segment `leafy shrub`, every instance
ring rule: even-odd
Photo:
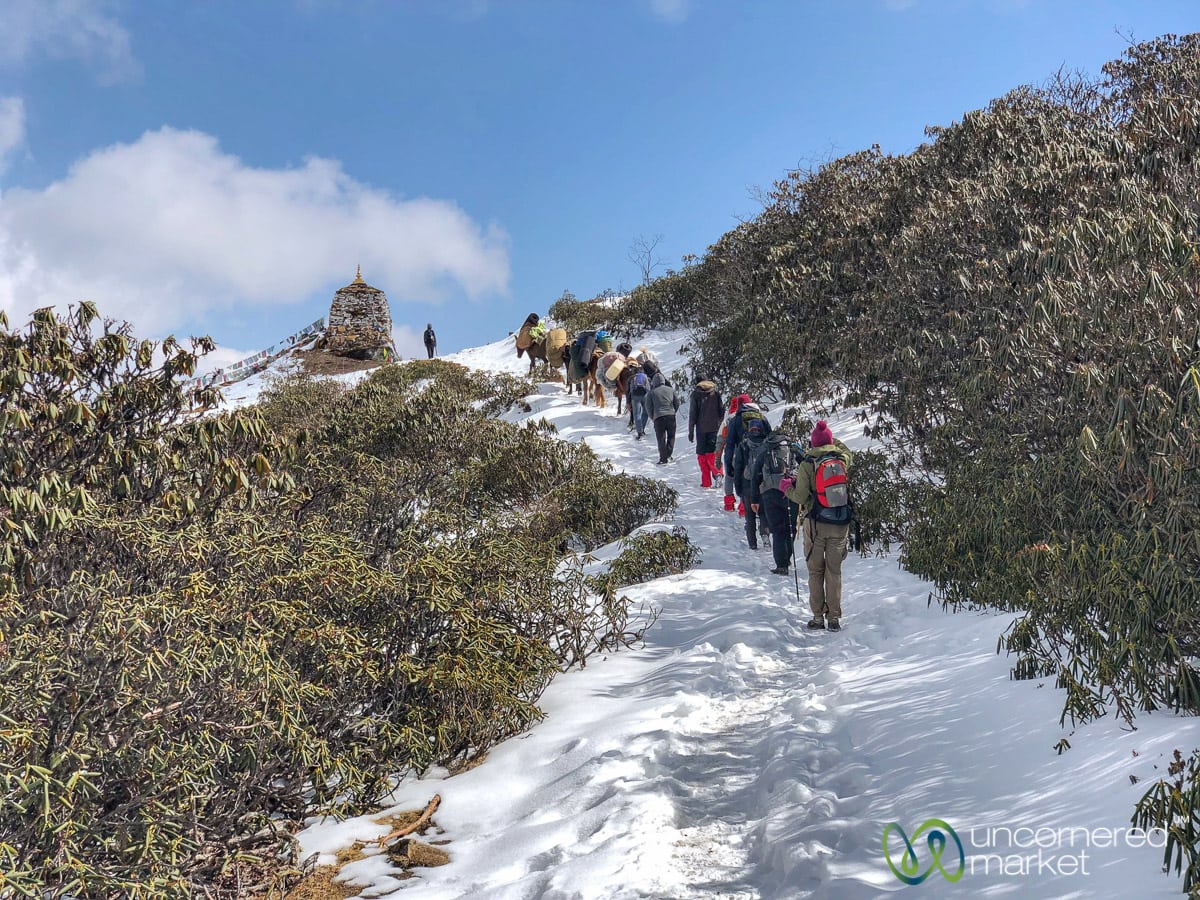
[[[1014,655],[1014,677],[1054,676],[1064,691],[1063,719],[1086,720],[1113,708],[1128,721],[1141,709],[1200,710],[1200,542],[1200,251],[1194,238],[1200,230],[1200,129],[1200,33],[1134,44],[1096,80],[1061,75],[1042,88],[1021,87],[947,126],[928,129],[929,141],[907,155],[887,156],[876,147],[789,174],[774,186],[760,215],[722,236],[685,274],[637,297],[631,307],[649,320],[677,297],[684,297],[680,320],[696,323],[695,362],[725,383],[744,384],[752,394],[862,406],[906,476],[899,480],[882,461],[866,459],[859,475],[880,505],[869,517],[905,539],[904,564],[933,581],[946,605],[979,604],[1022,612],[1000,644]],[[1193,886],[1196,832],[1179,832]],[[1184,772],[1187,791],[1196,790],[1196,772]]]
[[[127,326],[97,328],[94,308],[83,306],[65,323],[43,310],[24,333],[0,332],[0,409],[8,439],[0,450],[0,716],[0,858],[9,891],[28,896],[233,896],[243,873],[271,871],[295,852],[290,831],[310,813],[360,810],[385,795],[397,773],[470,759],[539,718],[537,699],[555,672],[638,639],[646,623],[622,599],[594,597],[575,558],[560,559],[557,547],[634,527],[651,508],[668,513],[675,498],[639,479],[617,478],[583,446],[558,441],[545,424],[517,427],[496,418],[522,401],[522,381],[476,374],[436,359],[380,369],[351,391],[300,378],[271,386],[259,410],[201,417],[212,391],[182,393],[178,376],[191,373],[196,355],[168,342],[166,362],[154,368],[155,347],[131,340]],[[575,478],[596,495],[583,505],[613,516],[600,526],[558,508],[572,499],[556,486]],[[286,866],[269,878],[280,888],[289,876]]]
[[[614,309],[608,302],[588,301],[579,300],[568,291],[550,306],[548,313],[550,319],[558,323],[571,335],[581,331],[603,329],[613,331]]]
[[[613,596],[618,587],[642,583],[673,574],[680,574],[692,568],[700,558],[700,550],[690,539],[685,528],[675,525],[670,531],[658,530],[632,535],[621,540],[620,551],[604,573],[589,579],[589,584],[604,595]]]

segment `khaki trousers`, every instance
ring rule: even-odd
[[[837,619],[842,617],[841,601],[842,589],[841,565],[848,552],[849,524],[839,525],[817,522],[811,518],[805,518],[803,529],[803,543],[806,563],[809,575],[810,608],[814,617]]]

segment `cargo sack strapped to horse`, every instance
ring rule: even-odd
[[[621,370],[624,366],[623,357],[614,350],[605,353],[598,362],[597,373],[603,386],[609,390],[617,390],[616,377],[609,374],[615,366],[616,375],[619,376]]]
[[[596,331],[585,331],[579,333],[572,345],[570,358],[571,364],[571,376],[573,381],[580,382],[587,374],[596,344]]]
[[[553,368],[557,368],[561,363],[563,348],[568,344],[568,336],[566,330],[561,328],[553,328],[546,333],[546,357],[549,365]]]
[[[516,348],[523,351],[528,350],[529,346],[537,340],[532,333],[534,327],[539,323],[540,319],[536,313],[530,313],[516,335]]]

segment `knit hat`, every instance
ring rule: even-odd
[[[819,420],[816,425],[811,435],[810,442],[810,446],[815,447],[819,447],[833,444],[834,438],[825,420]]]

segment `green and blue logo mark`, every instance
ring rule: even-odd
[[[920,825],[913,834],[911,840],[899,823],[888,823],[883,832],[883,851],[888,865],[895,876],[906,884],[915,885],[922,883],[936,870],[949,882],[957,882],[963,876],[965,869],[965,856],[962,844],[954,829],[944,821],[936,818],[927,820]],[[923,872],[912,842],[920,840],[923,835],[931,857],[928,865]],[[943,863],[943,857],[951,840],[957,850],[957,869],[949,872]],[[893,852],[899,853],[899,868],[893,858]]]

